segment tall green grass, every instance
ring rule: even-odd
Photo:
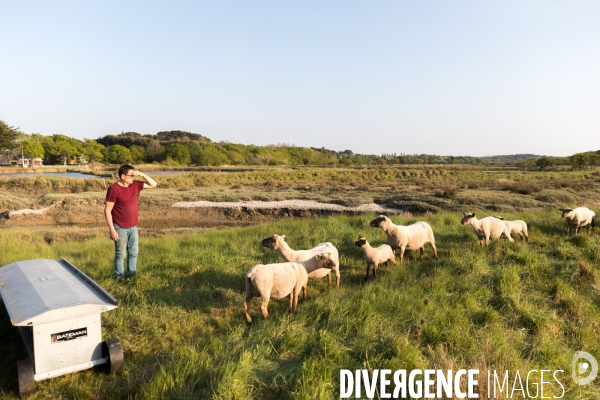
[[[125,351],[125,368],[113,376],[96,368],[38,383],[37,398],[121,398],[133,395],[141,398],[292,399],[339,398],[339,369],[379,368],[400,369],[480,369],[480,391],[486,391],[485,370],[520,371],[522,377],[532,369],[565,370],[558,376],[567,389],[565,399],[600,399],[599,379],[587,386],[575,386],[570,379],[572,353],[581,349],[600,357],[600,272],[600,241],[597,234],[568,236],[564,224],[555,211],[505,214],[506,219],[524,219],[529,223],[530,243],[495,241],[487,248],[480,247],[470,228],[460,225],[460,213],[442,212],[424,217],[391,217],[395,223],[406,224],[425,219],[433,227],[440,258],[436,262],[428,246],[422,261],[416,252],[408,252],[404,266],[381,267],[377,279],[364,282],[365,269],[362,251],[352,243],[360,236],[366,236],[373,246],[386,242],[383,231],[368,227],[373,215],[331,217],[297,221],[282,221],[245,228],[142,239],[138,265],[140,280],[118,284],[112,280],[112,244],[108,238],[74,234],[77,240],[46,243],[44,230],[0,229],[0,265],[26,259],[66,257],[121,301],[118,309],[102,314],[104,339],[119,338]],[[276,254],[260,246],[260,240],[275,233],[285,234],[292,248],[307,248],[325,240],[335,243],[341,255],[341,289],[329,288],[325,279],[309,282],[308,300],[299,302],[297,315],[287,312],[287,299],[270,301],[270,319],[262,319],[257,298],[250,306],[255,323],[248,327],[243,319],[244,273],[257,263],[279,262]],[[0,313],[0,335],[3,339],[4,357],[0,358],[0,395],[8,399],[16,395],[16,361],[26,356],[18,335],[3,309]],[[555,392],[545,391],[545,396],[562,394],[554,384]],[[412,332],[424,319],[420,335]]]

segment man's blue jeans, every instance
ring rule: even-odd
[[[134,277],[136,274],[136,267],[138,252],[138,246],[139,240],[138,231],[136,226],[126,229],[121,227],[115,223],[113,225],[120,238],[115,243],[115,256],[114,261],[115,279],[124,278],[124,262],[126,254],[128,259],[127,265],[129,277]]]

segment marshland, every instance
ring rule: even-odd
[[[569,237],[558,207],[582,205],[599,210],[600,173],[593,171],[530,171],[502,168],[450,166],[406,166],[382,168],[260,168],[241,171],[208,170],[158,176],[159,189],[143,191],[140,197],[140,233],[139,280],[116,283],[112,276],[113,247],[102,214],[105,188],[111,177],[80,179],[36,177],[0,178],[1,241],[0,265],[33,258],[68,259],[120,301],[118,309],[103,314],[103,337],[120,339],[125,353],[125,367],[111,376],[100,367],[40,382],[33,398],[274,398],[339,398],[339,369],[471,369],[504,371],[565,370],[557,376],[565,387],[565,398],[599,398],[599,385],[576,386],[569,377],[572,353],[581,350],[600,355],[598,336],[600,329],[600,241],[597,230]],[[341,288],[328,287],[326,279],[308,281],[308,298],[299,302],[297,315],[288,312],[286,299],[270,301],[268,320],[261,317],[257,298],[249,309],[255,323],[247,325],[243,317],[244,275],[255,264],[281,262],[277,254],[260,246],[261,240],[274,234],[286,235],[292,249],[309,248],[322,241],[331,241],[340,252]],[[404,266],[381,266],[377,278],[365,282],[363,252],[353,242],[364,235],[374,247],[385,242],[385,233],[368,225],[377,213],[302,210],[200,209],[171,207],[178,202],[282,201],[294,198],[348,206],[376,203],[405,211],[388,215],[397,225],[426,220],[434,229],[439,261],[427,246],[422,260],[416,251],[407,251]],[[460,224],[463,211],[528,221],[530,242],[498,240],[482,248],[469,227]],[[3,307],[0,311],[0,331],[6,351],[0,362],[0,394],[9,399],[17,393],[15,362],[27,354]],[[561,386],[547,384],[544,395],[561,396]],[[11,215],[12,211],[48,209],[42,214]],[[488,389],[482,374],[478,388],[481,394]]]

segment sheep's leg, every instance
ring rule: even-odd
[[[518,233],[520,237],[521,242],[522,241],[524,240],[524,234],[521,232]]]
[[[331,273],[330,271],[327,275],[328,283],[329,286],[333,285],[332,284]]]
[[[424,246],[423,246],[421,247],[420,248],[420,256],[421,260],[423,258],[424,250]]]
[[[483,246],[483,241],[484,243],[483,239],[480,239],[479,242],[480,242],[480,246],[484,247]]]
[[[302,289],[303,293],[303,301],[307,300],[306,299],[306,295],[307,285],[305,285],[307,284],[303,285]]]
[[[248,296],[247,294],[245,301],[244,302],[244,306],[245,318],[247,322],[247,323],[251,324],[252,323],[252,319],[248,313],[250,302],[251,301],[253,296],[252,295]]]
[[[436,246],[432,243],[430,243],[432,247],[434,254],[434,255],[437,261],[438,257],[437,250]]]
[[[400,250],[400,265],[403,265],[403,258],[405,250],[406,249],[402,248]]]
[[[339,288],[340,286],[340,278],[339,266],[335,269],[336,281],[336,287]]]
[[[261,308],[262,314],[265,319],[269,317],[268,309],[267,309],[270,297],[270,293],[269,296],[263,297],[262,298]]]
[[[366,263],[366,272],[365,281],[367,281],[369,276],[369,268],[370,264],[368,263]]]
[[[289,298],[289,310],[290,312],[293,311],[293,297],[294,291],[292,291],[291,293],[290,291]]]
[[[376,272],[378,267],[378,263],[373,263],[373,276],[374,280],[376,276]]]
[[[579,231],[579,227],[580,228],[578,224],[575,228],[575,235],[577,235]]]
[[[524,235],[525,237],[525,241],[528,242],[528,235]]]
[[[296,314],[298,301],[298,296],[299,292],[295,291],[292,291],[293,295],[293,307],[292,312]]]

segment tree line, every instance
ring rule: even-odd
[[[195,165],[200,166],[243,165],[336,166],[388,165],[405,164],[456,164],[479,165],[514,165],[530,169],[544,169],[567,165],[580,169],[595,168],[600,162],[600,152],[591,152],[579,153],[569,157],[542,157],[531,154],[477,157],[459,156],[443,156],[427,154],[391,154],[373,155],[357,154],[349,150],[335,151],[323,148],[301,147],[283,143],[264,146],[237,144],[225,142],[214,142],[202,135],[183,131],[162,131],[152,135],[133,132],[122,132],[117,135],[107,135],[97,139],[87,139],[81,140],[58,134],[46,136],[41,134],[26,134],[0,120],[0,151],[8,151],[17,154],[23,153],[27,158],[42,158],[45,165],[68,164],[82,164],[96,162],[111,164],[134,163],[157,163],[173,166]]]

